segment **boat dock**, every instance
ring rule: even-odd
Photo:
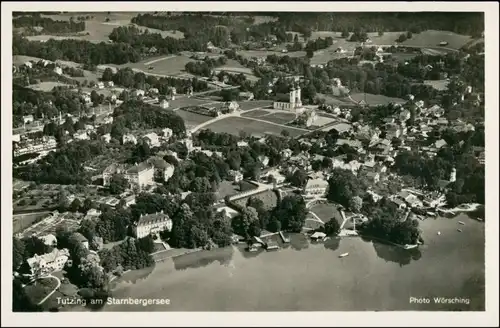
[[[282,231],[280,231],[279,234],[281,238],[284,243],[289,243],[290,241],[290,239],[285,237]]]

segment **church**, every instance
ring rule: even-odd
[[[284,101],[275,101],[273,104],[274,109],[284,110],[292,112],[296,114],[300,113],[302,111],[301,92],[300,87],[292,87],[288,95],[287,99],[279,99]],[[278,98],[284,98],[287,96],[283,95],[278,95]],[[285,102],[284,100],[289,100]]]

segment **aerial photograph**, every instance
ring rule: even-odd
[[[485,311],[485,21],[483,12],[414,12],[168,11],[15,11],[12,15],[12,141],[12,208],[12,244],[12,294],[4,298],[14,312],[322,311]]]

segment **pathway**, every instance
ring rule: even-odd
[[[42,304],[51,296],[58,290],[61,285],[61,282],[59,278],[55,276],[51,275],[49,275],[39,279],[52,278],[56,279],[57,283],[57,286],[44,298],[36,305],[40,305]]]

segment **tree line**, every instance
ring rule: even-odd
[[[64,21],[54,20],[50,18],[45,17],[41,17],[38,13],[37,15],[32,15],[20,16],[13,19],[12,22],[14,28],[27,28],[32,30],[30,34],[34,34],[34,27],[42,27],[43,31],[36,33],[53,34],[57,34],[72,33],[81,32],[85,30],[86,25],[84,21],[79,22],[72,20]]]

